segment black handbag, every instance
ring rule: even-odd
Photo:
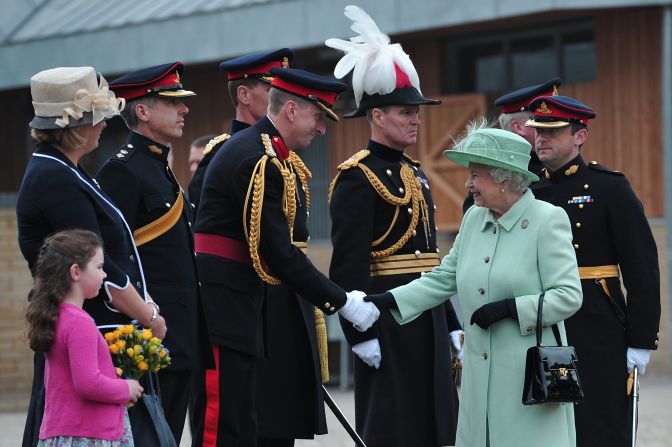
[[[129,417],[135,446],[150,447],[177,447],[177,444],[166,420],[162,406],[158,381],[155,373],[150,373],[145,375],[146,380],[142,380],[142,384],[144,391],[141,397],[129,410]]]
[[[578,403],[582,401],[584,396],[576,364],[578,360],[575,350],[573,346],[562,346],[558,325],[553,325],[552,329],[558,346],[542,346],[542,309],[544,296],[543,292],[539,298],[538,312],[536,327],[536,346],[530,347],[527,352],[522,400],[523,405],[571,402]]]

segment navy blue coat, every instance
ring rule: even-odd
[[[17,218],[19,246],[33,273],[40,248],[45,237],[58,231],[75,228],[90,230],[100,235],[104,243],[105,262],[104,269],[107,274],[103,289],[96,299],[86,301],[84,309],[92,315],[98,326],[114,326],[127,323],[131,320],[109,305],[110,297],[105,291],[111,287],[121,288],[132,286],[143,296],[145,284],[141,265],[131,232],[120,211],[81,167],[75,165],[59,150],[47,144],[37,144],[37,149],[29,162],[23,178],[17,201]]]

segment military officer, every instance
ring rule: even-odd
[[[574,345],[577,351],[581,378],[586,400],[575,408],[578,447],[604,445],[624,447],[631,444],[626,381],[628,373],[636,364],[641,374],[645,373],[651,350],[657,349],[660,312],[659,271],[656,245],[641,203],[623,174],[593,162],[585,163],[579,151],[588,138],[588,122],[597,116],[591,108],[572,98],[561,96],[543,96],[533,100],[529,106],[532,115],[526,125],[536,130],[535,151],[545,167],[541,181],[532,188],[535,196],[565,209],[570,219],[584,298],[582,308],[565,322],[569,344]],[[622,294],[620,275],[628,297]]]
[[[229,133],[222,134],[213,139],[203,150],[203,158],[199,163],[193,177],[188,186],[189,197],[193,208],[197,210],[204,178],[206,170],[212,159],[223,143],[238,131],[249,127],[265,116],[268,103],[268,92],[273,78],[268,71],[273,67],[288,67],[294,56],[293,50],[287,48],[283,48],[270,52],[256,53],[221,62],[219,66],[221,70],[227,72],[228,88],[231,99],[235,109],[235,117],[232,121]]]
[[[357,93],[360,81],[365,86],[361,98],[356,96],[357,110],[344,116],[350,118],[366,116],[372,132],[367,148],[358,152],[339,166],[339,171],[332,183],[330,205],[333,253],[330,266],[330,277],[347,290],[353,288],[370,293],[378,293],[409,282],[440,263],[433,203],[429,183],[418,162],[405,155],[404,150],[416,143],[421,105],[435,105],[441,102],[421,96],[417,72],[403,52],[386,60],[387,47],[371,54],[355,48],[343,58],[362,57],[354,64],[353,87]],[[458,399],[451,373],[451,341],[460,350],[461,327],[449,301],[425,313],[407,326],[399,326],[389,313],[383,313],[372,329],[363,333],[353,331],[350,324],[342,324],[344,333],[356,356],[354,366],[356,427],[367,445],[384,446],[441,446],[454,444],[457,423]],[[393,78],[374,78],[372,67],[381,68]],[[326,45],[338,48],[340,41],[329,39]],[[394,86],[390,92],[385,92],[385,85]],[[357,71],[364,74],[363,79],[358,78]]]
[[[256,407],[255,401],[257,358],[265,356],[268,337],[266,333],[267,311],[265,284],[277,285],[283,283],[316,306],[328,313],[338,312],[362,330],[368,329],[378,316],[378,309],[363,302],[363,292],[346,292],[319,272],[293,242],[302,236],[295,228],[298,202],[297,189],[289,148],[306,148],[316,135],[325,134],[326,117],[337,120],[332,108],[338,93],[346,88],[343,83],[300,70],[274,67],[269,71],[274,77],[271,85],[267,115],[254,125],[236,133],[214,157],[205,175],[196,228],[196,252],[203,285],[206,308],[219,375],[207,379],[208,395],[220,396],[218,401],[208,401],[203,444],[257,446]]]
[[[537,97],[542,96],[558,95],[558,89],[562,83],[561,78],[556,77],[543,83],[522,88],[508,93],[498,98],[494,104],[500,108],[500,114],[498,118],[500,128],[515,133],[523,138],[531,144],[534,149],[535,143],[535,133],[533,129],[525,125],[530,115],[528,108],[529,102]],[[528,167],[529,171],[535,174],[539,174],[543,168],[537,157],[533,148]],[[474,202],[470,192],[463,203],[463,213],[465,213]]]
[[[130,130],[126,143],[102,165],[96,176],[100,185],[122,212],[133,232],[143,266],[149,290],[166,320],[168,331],[164,343],[171,351],[172,365],[158,374],[164,411],[175,440],[181,439],[190,394],[189,385],[192,373],[212,364],[212,360],[199,291],[194,254],[192,226],[192,211],[177,180],[168,166],[167,159],[171,144],[181,136],[188,108],[182,100],[195,94],[184,89],[181,83],[183,64],[175,62],[131,72],[111,82],[109,87],[120,97],[125,98],[127,104],[121,115]]]

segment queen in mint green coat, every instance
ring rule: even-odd
[[[526,170],[530,144],[511,132],[495,129],[481,129],[471,132],[456,150],[446,151],[446,157],[470,167],[471,175],[467,184],[475,197],[476,205],[467,210],[452,249],[439,266],[412,283],[390,290],[398,308],[391,310],[400,324],[411,321],[424,311],[438,305],[457,292],[465,328],[465,348],[456,447],[520,447],[524,446],[575,447],[573,404],[522,405],[522,395],[526,350],[536,344],[535,329],[539,294],[545,292],[543,312],[544,340],[555,345],[551,325],[558,324],[562,338],[566,344],[563,321],[578,310],[582,302],[582,294],[568,217],[562,209],[537,200],[525,184],[537,177]],[[517,199],[501,216],[486,207],[490,196],[497,199],[498,190],[507,195],[515,180],[521,172],[528,181],[518,185]],[[480,189],[469,186],[472,177],[484,171],[473,167],[498,168],[507,180],[495,183],[501,189],[492,191],[492,179],[482,180]],[[477,310],[489,303],[498,303],[489,306],[501,319],[492,322],[487,329],[469,323]],[[508,313],[505,303],[507,299],[510,306]]]

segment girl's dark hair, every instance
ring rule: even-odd
[[[30,300],[27,308],[26,317],[28,324],[28,341],[30,348],[37,352],[48,352],[54,343],[55,327],[59,314],[59,305],[70,289],[71,285],[70,268],[74,263],[84,268],[95,254],[96,250],[103,245],[99,236],[91,231],[75,229],[58,232],[46,238],[40,250],[35,270],[34,284]]]

